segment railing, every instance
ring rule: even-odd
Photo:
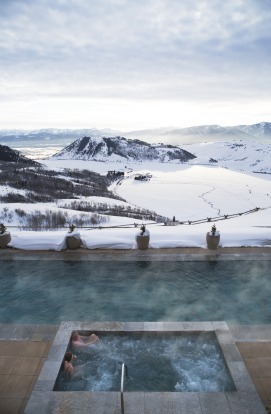
[[[123,362],[122,366],[121,379],[121,391],[120,389],[121,397],[121,414],[124,414],[124,383],[124,376],[127,376],[127,364],[126,366]]]

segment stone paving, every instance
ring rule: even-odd
[[[17,325],[0,325],[0,414],[21,414],[23,413],[41,370],[51,348],[58,326]]]

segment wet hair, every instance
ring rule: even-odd
[[[69,351],[65,353],[64,361],[71,362],[73,356],[72,352]]]
[[[72,338],[76,335],[77,337],[78,333],[77,331],[73,331],[71,337]]]

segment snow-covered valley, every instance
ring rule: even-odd
[[[237,141],[239,142],[214,142],[185,145],[181,147],[196,155],[196,158],[185,163],[176,162],[132,161],[122,162],[112,159],[108,162],[54,159],[43,159],[42,164],[51,170],[63,171],[65,168],[90,170],[105,175],[111,170],[124,172],[124,176],[113,183],[109,189],[128,203],[112,199],[92,197],[81,197],[86,201],[94,203],[103,201],[113,205],[120,204],[147,209],[170,219],[174,216],[179,223],[184,223],[173,227],[166,226],[160,223],[145,221],[151,233],[151,248],[198,246],[206,248],[205,235],[210,229],[212,220],[216,222],[217,229],[221,232],[221,246],[271,246],[270,224],[271,202],[271,187],[270,144],[262,143]],[[106,216],[106,221],[95,229],[94,225],[86,229],[79,229],[85,246],[89,248],[135,248],[135,226],[143,221],[120,216]],[[33,233],[28,231],[23,232],[13,229],[11,246],[23,248],[52,248],[52,232],[42,232],[40,237],[51,239],[48,245],[37,241],[38,235],[35,231],[35,243],[28,243]],[[5,222],[6,227],[20,225],[20,219],[14,212],[18,205],[6,203],[2,203],[0,220]],[[51,203],[21,204],[21,209],[34,211],[57,211],[62,208],[60,201]],[[78,213],[65,209],[72,223]],[[148,176],[147,180],[134,180],[139,175]],[[2,195],[8,189],[1,186],[0,190]],[[58,237],[62,237],[66,233],[57,231]],[[118,227],[124,225],[130,228]],[[194,223],[201,220],[200,224]]]

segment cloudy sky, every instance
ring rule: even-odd
[[[173,125],[182,127],[207,124],[232,125],[271,121],[271,0],[7,0],[0,0],[0,129],[9,128],[111,128],[123,131]]]

